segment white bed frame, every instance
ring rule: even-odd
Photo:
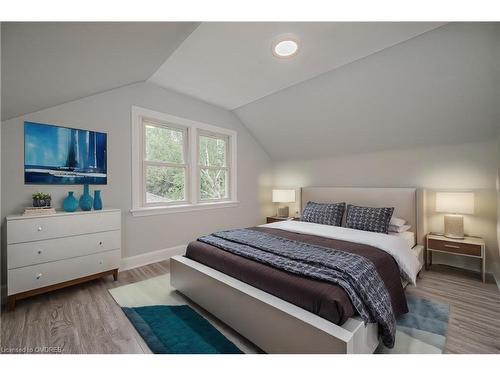
[[[379,344],[377,324],[364,324],[359,317],[349,318],[341,327],[301,308],[207,266],[182,256],[173,256],[171,260],[171,285],[180,292],[218,318],[267,353],[373,353]],[[310,200],[321,202],[345,202],[361,205],[395,207],[395,214],[407,220],[415,228],[418,244],[422,244],[420,234],[423,229],[423,222],[419,218],[424,207],[423,192],[413,188],[333,188],[302,188],[301,201],[305,203]]]

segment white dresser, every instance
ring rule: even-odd
[[[116,281],[121,257],[121,211],[117,209],[107,209],[99,211],[80,211],[72,213],[63,212],[48,216],[7,216],[7,243],[8,303],[10,308],[14,308],[17,300],[111,274]]]

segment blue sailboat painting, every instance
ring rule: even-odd
[[[30,122],[24,122],[25,148],[25,184],[107,184],[107,134],[91,131]]]

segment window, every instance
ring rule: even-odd
[[[212,135],[201,133],[198,134],[199,164],[199,186],[200,200],[219,200],[228,199],[228,194],[229,190],[228,181],[229,170],[228,165],[228,138],[224,136]]]
[[[229,206],[237,205],[236,196],[236,133],[230,130],[137,107],[132,107],[132,149],[133,155],[132,178],[132,213],[137,216]]]
[[[143,199],[145,205],[155,205],[176,202],[186,202],[186,180],[187,174],[186,139],[186,130],[158,123],[145,119],[143,120],[144,138],[144,157],[143,170],[144,186],[145,186]]]

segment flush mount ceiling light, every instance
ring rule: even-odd
[[[298,44],[296,41],[289,39],[285,39],[287,40],[282,40],[276,43],[273,47],[273,53],[278,57],[289,57],[293,56],[297,53],[298,49]]]

